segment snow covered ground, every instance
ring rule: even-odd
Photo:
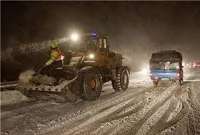
[[[1,94],[1,100],[0,105],[3,106],[11,104],[21,103],[20,102],[26,101],[29,99],[20,92],[15,90],[13,91],[2,91]]]
[[[33,135],[37,134],[60,135],[77,134],[75,135],[92,134],[94,135],[99,134],[114,134],[157,135],[196,135],[200,134],[200,72],[193,73],[189,72],[187,74],[186,80],[181,87],[174,83],[168,82],[161,82],[158,87],[153,87],[151,82],[145,73],[138,72],[131,75],[130,87],[127,91],[115,93],[112,89],[110,84],[106,84],[99,99],[95,101],[84,101],[80,100],[75,103],[64,103],[60,97],[53,95],[44,96],[36,100],[30,99],[24,102],[1,106],[1,135]]]

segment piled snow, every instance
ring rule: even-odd
[[[23,101],[27,101],[29,99],[20,92],[15,90],[13,91],[2,91],[1,94],[1,104],[0,102],[1,106],[6,105],[18,103]]]
[[[19,81],[24,83],[28,83],[29,81],[32,77],[35,72],[32,70],[28,70],[24,72],[22,72],[19,76]]]

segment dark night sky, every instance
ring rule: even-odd
[[[1,27],[2,49],[15,46],[19,43],[25,43],[42,41],[65,36],[67,32],[73,29],[77,29],[82,31],[89,32],[94,31],[108,34],[110,38],[112,48],[123,53],[123,54],[131,56],[132,62],[134,64],[140,60],[140,65],[142,60],[149,59],[152,52],[163,49],[176,49],[182,52],[185,59],[200,59],[200,2],[2,2],[1,5]]]

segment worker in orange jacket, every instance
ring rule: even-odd
[[[56,68],[58,67],[62,67],[63,65],[64,59],[64,55],[63,53],[59,47],[58,43],[57,41],[53,41],[50,47],[50,55],[48,60],[45,64],[45,66],[52,66]]]

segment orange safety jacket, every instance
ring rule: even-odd
[[[63,53],[60,49],[53,49],[52,51],[51,49],[50,57],[48,61],[47,60],[46,65],[49,65],[56,61],[62,61],[63,64],[64,57],[65,57]]]

